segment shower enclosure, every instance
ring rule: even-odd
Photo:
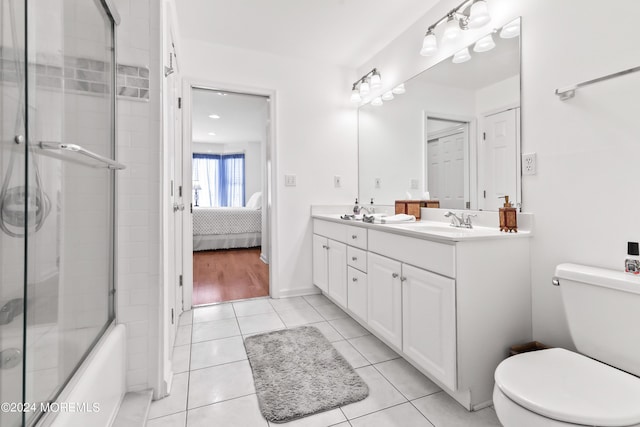
[[[115,171],[124,167],[115,161],[115,55],[114,32],[117,18],[106,0],[0,0],[0,353],[0,425],[6,427],[34,425],[42,415],[47,403],[56,400],[78,367],[114,319],[114,257]]]

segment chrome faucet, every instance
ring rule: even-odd
[[[359,208],[359,212],[357,213],[362,213],[363,210],[369,215],[373,214],[375,210],[373,207],[369,208],[368,208],[364,206],[360,206]]]
[[[450,226],[458,228],[465,228],[472,229],[473,227],[471,217],[476,217],[476,214],[469,214],[461,213],[460,217],[453,212],[449,210],[444,216],[448,218],[451,217],[451,221]]]

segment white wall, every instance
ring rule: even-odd
[[[311,275],[311,239],[310,204],[351,203],[357,192],[357,141],[356,110],[349,103],[349,90],[356,77],[353,70],[206,43],[186,39],[181,42],[184,76],[202,81],[210,81],[224,88],[224,84],[275,90],[276,115],[275,120],[277,156],[276,160],[277,178],[274,184],[277,190],[276,210],[277,232],[273,237],[272,269],[273,286],[280,290],[280,295],[291,295],[313,291]],[[297,187],[284,187],[284,174],[297,174]],[[336,189],[333,185],[333,175],[342,176],[342,188]]]
[[[232,143],[231,144],[192,142],[192,153],[214,154],[235,153],[245,153],[245,203],[248,201],[252,194],[262,190],[262,151],[261,142],[257,141],[250,141],[252,142]]]
[[[478,118],[489,112],[494,112],[505,107],[512,107],[520,104],[520,76],[517,75],[477,90],[475,95],[476,111]]]
[[[615,7],[576,0],[553,1],[527,0],[488,0],[494,26],[500,26],[516,16],[522,16],[522,152],[537,152],[538,175],[523,177],[523,210],[535,214],[535,235],[532,239],[533,332],[536,339],[555,346],[573,347],[564,316],[559,289],[550,283],[556,264],[563,262],[577,262],[617,269],[622,269],[627,240],[640,240],[640,232],[633,219],[640,210],[640,201],[637,196],[637,160],[640,156],[640,131],[637,96],[640,76],[632,75],[580,90],[575,99],[561,103],[554,93],[555,89],[632,67],[638,65],[637,46],[636,19],[640,12],[640,2],[629,0],[615,1]],[[473,40],[479,33],[470,32],[449,51],[443,51],[433,60],[418,55],[425,29],[460,2],[447,0],[442,2],[358,70],[362,73],[375,65],[385,75],[385,90],[409,78],[436,61]]]

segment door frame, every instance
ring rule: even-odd
[[[269,295],[274,298],[279,296],[279,285],[275,278],[279,263],[277,252],[273,250],[277,245],[277,201],[276,180],[277,176],[276,99],[277,91],[270,89],[258,88],[219,82],[207,81],[191,78],[184,78],[182,94],[183,98],[182,106],[183,140],[183,181],[185,194],[192,195],[192,166],[191,162],[192,152],[192,89],[200,89],[229,92],[267,97],[269,105],[268,131],[267,138],[265,174],[266,182],[266,195],[263,195],[267,216],[268,238],[267,249],[267,258],[269,262]],[[183,281],[184,310],[190,310],[193,306],[193,262],[186,261],[184,266]],[[193,259],[193,228],[192,215],[187,215],[183,224],[183,232],[184,240],[183,247],[185,260]],[[270,174],[268,164],[271,163]]]
[[[427,147],[428,143],[428,131],[427,122],[429,118],[467,123],[467,128],[465,144],[465,151],[466,153],[464,165],[465,175],[465,204],[469,203],[470,208],[464,208],[473,210],[477,208],[477,153],[476,144],[472,143],[471,139],[475,134],[477,140],[478,126],[476,117],[470,116],[445,113],[439,113],[431,111],[423,110],[422,119],[422,185],[425,192],[428,187],[428,151]]]

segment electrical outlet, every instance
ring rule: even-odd
[[[374,180],[375,188],[377,189],[381,188],[381,179],[379,178],[375,178]]]
[[[285,186],[291,187],[295,187],[296,185],[296,175],[285,175]]]
[[[527,153],[522,155],[522,175],[536,175],[537,165],[536,153]]]
[[[417,179],[411,179],[410,182],[410,189],[418,189],[419,184],[419,180]]]
[[[340,188],[341,186],[341,177],[336,175],[335,177],[334,175],[334,187],[336,188]]]

